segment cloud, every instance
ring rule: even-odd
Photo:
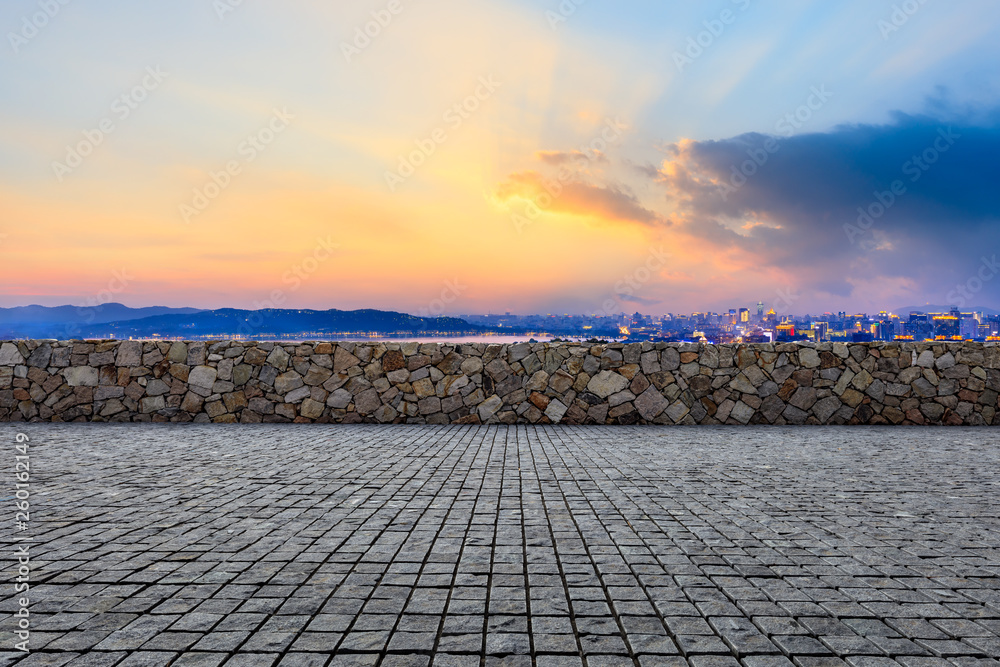
[[[592,150],[585,154],[582,151],[576,150],[570,151],[536,151],[535,157],[549,165],[555,166],[559,166],[575,162],[578,164],[593,161],[604,163],[608,162],[606,155],[600,151]]]
[[[633,222],[648,225],[663,222],[660,215],[642,205],[636,196],[627,191],[623,186],[599,186],[577,181],[566,183],[553,179],[548,179],[538,172],[529,170],[510,174],[505,182],[498,187],[496,193],[498,199],[505,202],[515,197],[531,200],[542,210],[615,221]]]
[[[858,289],[878,289],[879,282],[911,285],[923,295],[944,294],[958,281],[964,282],[978,266],[983,252],[1000,252],[1000,201],[993,194],[1000,179],[1000,113],[939,117],[895,113],[886,125],[841,125],[828,132],[782,137],[752,133],[715,141],[682,140],[665,148],[668,156],[654,177],[678,211],[678,229],[717,248],[738,249],[763,266],[778,267],[795,276],[801,285],[826,294],[859,297]]]
[[[663,301],[659,298],[648,298],[632,294],[632,295],[625,293],[616,293],[615,295],[619,301],[634,303],[645,306],[657,305]]]
[[[635,172],[654,180],[659,174],[659,170],[657,166],[648,162],[640,164],[632,161],[626,158],[622,160],[624,165]]]

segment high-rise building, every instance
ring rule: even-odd
[[[941,336],[950,337],[960,335],[959,318],[951,314],[946,315],[942,314],[933,316],[934,332],[935,336]]]
[[[930,317],[925,313],[911,312],[906,327],[906,334],[912,336],[917,341],[935,337],[935,326]]]
[[[960,321],[960,334],[963,338],[968,339],[979,337],[979,323],[977,319],[970,314],[966,313],[962,317]]]
[[[739,308],[739,321],[743,323],[749,322],[749,315],[750,311],[746,308]]]
[[[764,305],[762,301],[758,301],[757,306],[757,320],[762,322],[764,314]]]

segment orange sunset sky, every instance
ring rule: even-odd
[[[34,32],[24,23],[41,10],[38,1],[11,0],[0,9],[0,175],[0,305],[84,303],[109,297],[128,305],[258,308],[277,294],[285,307],[418,311],[447,290],[457,291],[448,312],[596,312],[610,296],[624,309],[655,313],[728,308],[795,295],[795,310],[871,310],[944,299],[948,290],[976,270],[985,242],[996,239],[997,207],[961,192],[997,174],[978,151],[997,141],[997,5],[989,2],[928,3],[894,26],[892,2],[688,2],[580,3],[511,1],[275,2],[67,3]],[[938,144],[939,163],[911,185],[903,167],[946,127],[975,140]],[[897,176],[907,182],[907,194],[855,237],[847,228]],[[756,155],[767,157],[731,192],[733,170]],[[997,305],[998,285],[982,292],[983,305]],[[777,150],[761,154],[769,136]]]

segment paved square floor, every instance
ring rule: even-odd
[[[0,664],[75,666],[463,665],[765,667],[794,664],[804,667],[936,667],[996,665],[1000,650],[1000,440],[997,429],[673,427],[182,426],[81,424],[0,427],[3,456],[3,559]],[[15,538],[30,536],[30,655],[14,651],[18,604]],[[15,433],[29,434],[31,490],[28,529],[14,531]]]

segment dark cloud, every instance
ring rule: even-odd
[[[649,298],[636,295],[623,294],[614,294],[614,296],[621,302],[628,302],[646,306],[657,305],[662,302],[662,298]]]
[[[785,267],[801,276],[804,284],[831,294],[851,295],[854,279],[908,281],[928,295],[943,294],[978,269],[982,255],[1000,254],[1000,161],[1000,113],[949,114],[938,117],[895,114],[887,125],[842,125],[828,132],[782,137],[750,133],[718,141],[683,141],[668,147],[668,158],[656,177],[680,211],[684,231],[722,247],[738,247],[756,256],[763,265]],[[1000,278],[983,289],[993,296],[983,301],[1000,302]]]

